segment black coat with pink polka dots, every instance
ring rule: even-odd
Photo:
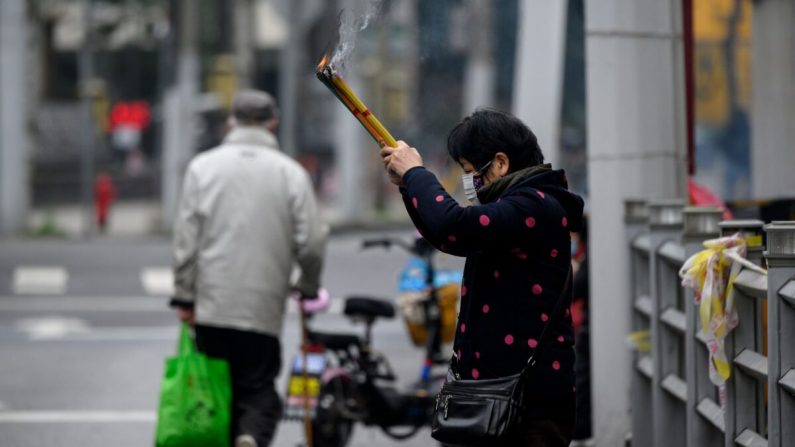
[[[464,379],[490,378],[511,375],[523,368],[564,287],[571,259],[569,231],[576,231],[581,227],[583,202],[580,197],[568,191],[564,171],[549,171],[531,176],[506,190],[492,203],[463,207],[447,194],[434,175],[423,167],[410,169],[403,177],[405,186],[401,190],[407,210],[419,232],[442,252],[466,258],[458,326],[454,346],[459,358],[458,369]],[[546,344],[531,375],[530,410],[548,417],[555,414],[566,418],[573,413],[574,385],[573,365],[574,361],[572,322],[567,302],[565,313],[548,335]]]

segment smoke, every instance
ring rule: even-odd
[[[363,14],[359,14],[360,7],[353,11],[349,11],[344,10],[340,13],[339,22],[339,41],[334,51],[331,61],[331,65],[337,69],[342,70],[350,57],[356,45],[356,41],[359,33],[368,27],[373,19],[379,14],[382,6],[383,0],[367,0]]]

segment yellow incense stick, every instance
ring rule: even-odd
[[[361,116],[365,119],[383,140],[385,144],[391,147],[397,147],[397,142],[393,137],[376,117],[369,111],[365,105],[347,85],[341,77],[332,74],[331,80],[337,91],[353,105]]]
[[[343,104],[354,116],[377,143],[382,147],[386,145],[384,138],[379,133],[349,100],[349,99],[336,89],[334,85],[329,83],[324,79],[324,83],[332,91]]]

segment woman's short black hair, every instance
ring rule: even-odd
[[[493,159],[497,152],[503,152],[508,156],[511,172],[543,163],[544,158],[535,135],[522,121],[510,114],[499,110],[488,108],[480,108],[457,124],[451,131],[448,137],[447,146],[448,153],[459,164],[461,159],[467,160],[479,169]]]

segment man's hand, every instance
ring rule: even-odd
[[[401,187],[403,183],[402,179],[404,174],[409,170],[415,167],[424,165],[422,159],[417,150],[401,140],[396,147],[383,147],[380,153],[385,167],[390,177],[390,181]]]
[[[179,320],[192,326],[195,325],[195,316],[194,309],[185,308],[181,307],[177,307],[176,309]]]

